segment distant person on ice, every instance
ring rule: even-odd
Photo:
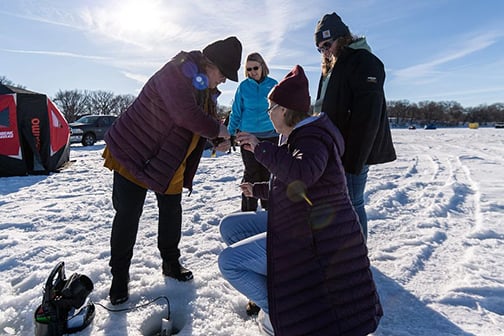
[[[131,106],[116,121],[109,130],[105,138],[107,145],[103,154],[105,166],[114,171],[112,200],[116,213],[112,224],[110,265],[113,278],[109,293],[111,303],[115,305],[128,300],[129,267],[133,256],[133,249],[147,191],[152,189],[156,194],[159,212],[157,245],[162,258],[162,271],[164,275],[182,281],[190,281],[193,277],[193,273],[179,263],[180,252],[178,246],[181,236],[182,213],[181,196],[183,187],[192,190],[192,183],[207,139],[228,139],[229,134],[226,127],[220,123],[216,111],[218,92],[217,86],[228,79],[238,81],[238,72],[241,62],[242,45],[235,36],[209,44],[202,51],[180,52],[151,77]],[[229,140],[225,140],[216,145],[218,150],[227,151],[230,147]]]
[[[314,35],[316,48],[320,52],[322,60],[321,66],[322,70],[314,112],[325,112],[329,118],[339,128],[344,140],[345,150],[342,159],[343,166],[345,170],[348,190],[352,204],[358,215],[363,232],[366,239],[368,232],[364,198],[364,193],[370,164],[371,165],[394,161],[396,157],[390,130],[383,85],[385,80],[384,65],[372,52],[364,37],[353,36],[348,28],[335,12],[325,15],[319,20],[316,26]]]
[[[258,316],[260,329],[266,334],[279,336],[312,335],[367,335],[375,330],[383,313],[371,271],[364,237],[348,194],[341,157],[345,153],[342,135],[326,115],[309,116],[310,99],[307,79],[301,66],[295,66],[269,94],[269,114],[275,128],[280,135],[279,145],[266,141],[260,142],[255,136],[243,132],[237,134],[236,140],[246,149],[254,153],[256,159],[273,174],[270,183],[245,183],[240,186],[246,196],[269,199],[268,211],[235,213],[223,218],[220,224],[220,231],[224,242],[228,245],[219,256],[218,264],[224,278],[239,291],[262,308]]]

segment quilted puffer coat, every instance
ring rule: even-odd
[[[346,186],[344,171],[340,158],[343,153],[343,137],[325,114],[313,121],[293,130],[286,144],[281,146],[266,142],[259,143],[254,150],[256,159],[271,171],[272,177],[270,189],[266,184],[254,184],[254,196],[269,199],[267,239],[268,295],[270,317],[276,336],[315,335],[327,336],[348,335],[367,335],[375,330],[383,313],[371,271],[366,247],[357,216],[351,205]]]
[[[150,78],[134,102],[115,122],[108,131],[104,139],[113,157],[137,179],[154,191],[161,193],[165,192],[175,172],[182,162],[187,152],[194,134],[202,136],[196,148],[187,159],[184,175],[184,187],[192,190],[192,182],[204,148],[206,138],[216,138],[219,133],[220,122],[208,111],[215,108],[218,91],[207,89],[199,90],[193,83],[193,78],[195,74],[188,70],[196,69],[204,54],[198,51],[181,52]]]

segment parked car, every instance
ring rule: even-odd
[[[93,145],[96,141],[103,140],[104,136],[106,132],[116,119],[116,116],[108,115],[88,115],[80,118],[74,122],[69,124],[70,128],[70,143],[82,143],[83,146],[89,146]]]
[[[424,129],[427,130],[435,130],[436,128],[437,127],[433,124],[428,124],[424,126]]]
[[[504,122],[496,122],[495,124],[495,128],[504,128]]]

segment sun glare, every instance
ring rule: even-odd
[[[93,8],[82,10],[82,17],[95,33],[109,39],[136,46],[149,49],[171,38],[178,37],[182,29],[179,23],[182,16],[178,8],[173,5],[170,1],[164,0],[111,0],[103,5]]]

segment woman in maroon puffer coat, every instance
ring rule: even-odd
[[[367,335],[375,330],[383,313],[371,271],[365,243],[358,219],[349,199],[341,159],[344,146],[341,134],[325,114],[309,117],[310,100],[307,80],[301,67],[297,65],[270,93],[270,117],[281,136],[280,145],[259,141],[252,135],[240,132],[236,138],[245,148],[254,152],[256,159],[272,173],[271,183],[242,184],[242,189],[247,195],[260,198],[268,198],[270,206],[267,212],[233,214],[223,219],[220,228],[224,241],[229,245],[219,256],[219,266],[223,275],[235,288],[257,304],[262,309],[263,321],[260,326],[265,333],[279,335]],[[272,328],[268,331],[268,312]]]
[[[115,211],[110,241],[111,250],[109,263],[113,277],[109,292],[110,301],[114,306],[128,300],[129,270],[133,254],[136,237],[147,191],[151,190],[155,192],[159,212],[157,244],[162,260],[162,271],[164,275],[182,281],[190,281],[194,274],[179,263],[180,251],[178,247],[181,237],[182,213],[181,201],[183,187],[191,190],[194,177],[207,139],[230,138],[227,128],[219,122],[217,115],[217,98],[220,93],[217,86],[229,79],[237,82],[242,50],[241,42],[233,36],[210,44],[201,51],[180,52],[149,79],[134,102],[114,123],[105,136],[106,148],[103,154],[105,167],[114,170],[112,198]],[[224,151],[229,150],[229,141],[223,141],[215,148]]]

